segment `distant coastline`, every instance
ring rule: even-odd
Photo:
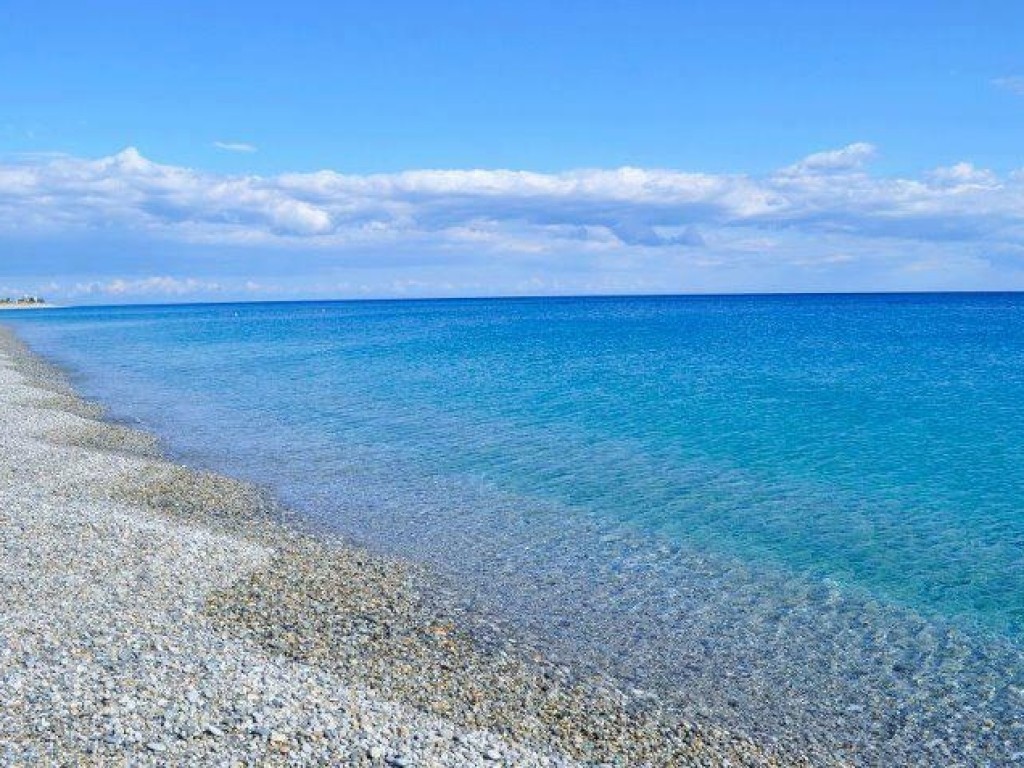
[[[18,299],[6,298],[0,298],[0,310],[44,309],[53,308],[54,305],[50,304],[44,299],[37,297],[23,297]]]

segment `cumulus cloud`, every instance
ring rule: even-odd
[[[946,187],[957,187],[961,188],[970,187],[995,188],[1001,185],[998,176],[990,170],[977,168],[972,163],[961,162],[951,166],[938,168],[928,174],[928,178],[936,185]]]
[[[876,149],[871,143],[859,142],[838,149],[820,152],[809,155],[797,163],[785,169],[786,172],[795,175],[850,172],[859,170],[877,155]]]
[[[767,175],[714,174],[643,168],[584,169],[553,173],[506,170],[418,170],[387,174],[356,175],[325,171],[270,176],[217,174],[154,162],[132,147],[110,157],[31,156],[0,163],[0,235],[26,240],[98,233],[160,243],[300,250],[336,259],[415,259],[451,264],[466,253],[527,258],[531,269],[549,259],[587,254],[619,269],[647,269],[645,257],[684,254],[686,269],[750,265],[753,258],[779,257],[775,265],[833,265],[870,257],[873,248],[907,255],[948,242],[971,248],[970,259],[984,259],[988,253],[1018,253],[1024,246],[1024,172],[1002,175],[964,162],[910,178],[884,177],[870,171],[876,148],[864,142],[817,153]],[[152,280],[124,285],[124,293],[196,293],[212,287]],[[118,291],[107,281],[105,291]]]
[[[235,142],[213,141],[213,147],[226,151],[240,153],[253,153],[257,151],[257,147],[252,144],[244,142]]]

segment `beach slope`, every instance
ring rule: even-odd
[[[12,335],[0,328],[0,691],[0,764],[327,764],[419,766],[630,764],[672,765],[806,765],[799,756],[772,754],[739,737],[643,710],[618,692],[571,680],[566,670],[528,663],[458,623],[413,588],[412,569],[352,548],[329,545],[283,524],[268,497],[241,483],[179,467],[162,458],[155,440],[142,433],[103,421],[98,409],[76,397],[59,373],[30,355]]]

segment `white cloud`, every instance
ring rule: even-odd
[[[787,279],[786,267],[902,271],[906,263],[930,265],[948,259],[982,272],[990,262],[1016,271],[1024,245],[1024,171],[1003,175],[964,162],[906,179],[871,174],[872,145],[860,143],[814,154],[765,176],[696,173],[663,169],[584,169],[555,173],[503,170],[419,170],[388,174],[354,175],[326,171],[268,176],[215,174],[151,161],[132,148],[99,160],[64,156],[31,156],[0,162],[0,242],[100,237],[161,244],[165,253],[198,245],[233,246],[232,253],[291,249],[297,272],[305,259],[348,267],[464,271],[463,287],[486,277],[509,287],[547,270],[551,285],[564,285],[549,274],[571,263],[583,287],[584,259],[613,275],[620,286],[655,290],[673,275],[696,279],[712,270],[748,278],[753,273]],[[109,293],[182,295],[216,290],[198,278],[166,277],[115,283],[107,278],[91,290]],[[669,270],[669,278],[656,278],[657,269]],[[393,286],[393,273],[380,283]],[[358,286],[362,277],[347,275]]]
[[[989,170],[976,168],[972,163],[961,162],[952,166],[937,168],[927,176],[935,184],[946,187],[956,187],[963,188],[967,187],[994,188],[998,187],[1000,182],[996,174]]]
[[[997,87],[1006,90],[1017,95],[1024,95],[1024,76],[1008,76],[995,79],[991,82]]]
[[[258,149],[255,145],[244,142],[232,142],[214,141],[212,146],[225,151],[240,153],[255,153]]]
[[[215,293],[221,290],[221,286],[215,282],[193,278],[179,278],[167,276],[153,276],[145,278],[131,279],[117,278],[101,281],[80,282],[69,288],[64,294],[72,297],[91,296],[105,296],[117,298],[127,296],[146,296],[179,297],[201,293]],[[59,286],[52,286],[55,290],[60,291]]]
[[[795,175],[850,172],[859,170],[877,155],[876,147],[868,143],[858,142],[839,149],[820,152],[810,155],[784,170],[789,173]]]
[[[591,232],[611,232],[627,244],[666,246],[698,244],[703,228],[750,226],[838,227],[872,233],[884,222],[976,215],[977,209],[1019,224],[1021,185],[1014,177],[1001,182],[993,173],[962,164],[934,172],[921,180],[868,177],[863,168],[875,151],[869,144],[854,144],[838,150],[816,154],[764,178],[639,169],[583,170],[552,174],[499,170],[428,170],[364,176],[338,174],[328,171],[272,177],[215,175],[149,161],[133,148],[97,161],[60,157],[0,165],[0,225],[43,228],[119,226],[172,238],[213,242],[303,242],[333,246],[424,239],[460,239],[468,228],[487,228],[495,239],[525,237],[543,241],[562,239],[566,226]],[[963,186],[976,186],[977,199],[964,200]],[[681,228],[691,233],[681,241],[665,232]]]

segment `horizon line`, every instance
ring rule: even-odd
[[[172,307],[265,304],[298,304],[418,302],[495,301],[522,301],[584,299],[752,298],[791,297],[817,297],[832,296],[836,297],[978,295],[1011,295],[1024,294],[1024,289],[945,289],[941,290],[790,291],[752,291],[669,293],[549,294],[439,296],[412,296],[328,298],[254,299],[183,301],[148,301],[117,303],[77,304],[53,304],[45,301],[39,310],[127,307]]]

